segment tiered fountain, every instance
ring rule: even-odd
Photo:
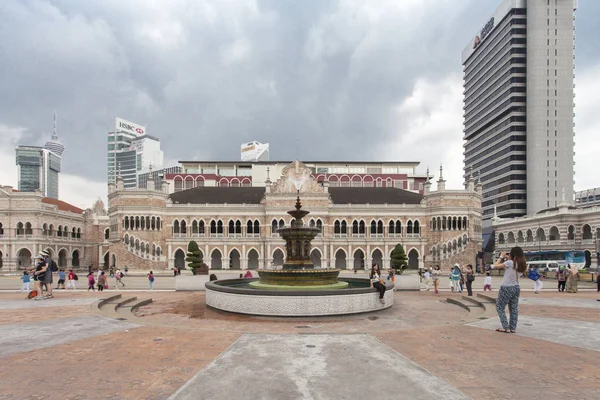
[[[306,192],[321,196],[325,194],[323,190],[311,176],[311,170],[297,161],[283,169],[282,175],[270,194],[266,194],[267,202],[270,195],[277,196],[297,193],[295,209],[288,212],[294,219],[290,226],[278,229],[277,233],[286,241],[286,259],[281,269],[258,269],[259,278],[249,279],[233,279],[219,280],[206,283],[206,304],[213,308],[225,311],[245,314],[273,316],[317,316],[351,314],[381,310],[392,306],[394,300],[393,293],[393,283],[388,282],[383,304],[380,303],[377,292],[371,287],[368,279],[339,277],[340,270],[329,268],[315,268],[310,258],[311,242],[321,231],[317,228],[304,225],[303,218],[310,213],[302,209],[299,194],[301,188]]]
[[[349,286],[348,282],[338,280],[340,269],[315,269],[310,257],[312,248],[311,242],[320,232],[320,228],[305,226],[302,219],[311,212],[302,209],[299,194],[294,209],[287,213],[294,218],[293,222],[290,227],[281,228],[276,231],[286,241],[286,260],[282,268],[277,270],[262,269],[257,271],[261,279],[254,281],[249,284],[253,288],[276,290],[316,290],[345,288]]]

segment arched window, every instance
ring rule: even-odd
[[[198,222],[197,220],[193,220],[192,222],[192,226],[191,231],[192,235],[198,235]],[[154,251],[153,252],[154,254]]]
[[[571,224],[568,228],[568,234],[567,238],[570,242],[571,241],[575,240],[575,227],[572,225]]]
[[[153,216],[151,219],[151,229],[154,230],[156,229],[156,217]]]
[[[317,219],[316,223],[316,227],[322,232],[323,230],[323,225],[321,219]]]
[[[126,216],[124,218],[124,225],[123,223],[124,229],[128,230],[129,228],[129,218],[130,217]]]
[[[140,226],[141,230],[145,230],[146,228],[145,219],[142,215],[142,217],[140,217]]]
[[[435,230],[433,231],[437,230],[437,220],[438,219],[434,218],[432,220],[432,230]]]
[[[23,223],[19,222],[18,222],[16,226],[16,235],[24,235],[24,227]]]
[[[341,234],[343,235],[347,235],[347,224],[345,220],[342,220],[341,223]]]
[[[153,257],[156,255],[156,247],[154,243],[152,246],[152,253],[151,253]]]
[[[353,235],[357,235],[359,232],[359,225],[357,220],[354,220],[352,223],[352,233]]]
[[[54,228],[53,224],[50,224],[48,228],[48,236],[53,236],[54,234]]]
[[[174,220],[173,223],[173,233],[175,234],[179,234],[180,232],[180,225],[178,220]]]
[[[464,230],[468,229],[468,221],[467,217],[463,217],[463,229],[466,229]]]
[[[156,228],[157,230],[161,230],[162,229],[161,218],[159,217],[157,217]]]
[[[255,220],[253,225],[254,231],[252,232],[256,235],[260,235],[260,222],[257,220]]]
[[[200,235],[204,235],[205,233],[205,224],[203,220],[200,220],[198,226],[198,232]]]
[[[416,235],[419,235],[420,233],[420,225],[419,221],[414,221],[413,229],[413,233]]]
[[[442,228],[440,229],[445,230],[446,230],[447,224],[446,217],[444,217],[446,216],[442,217]]]
[[[241,222],[240,220],[237,220],[235,224],[235,233],[239,235],[241,235],[242,231]]]
[[[182,220],[181,223],[180,228],[182,236],[183,235],[187,234],[187,224],[185,220]]]
[[[282,219],[280,219],[279,222],[279,228],[284,228],[285,226],[285,221]]]
[[[253,224],[251,220],[248,220],[246,226],[246,234],[253,234]]]
[[[63,232],[63,228],[62,225],[59,225],[57,231],[57,237],[62,237]],[[18,230],[19,226],[19,224],[17,224],[17,234],[19,234]],[[21,226],[22,228],[22,223]]]
[[[223,234],[223,222],[219,220],[217,223],[217,234]]]
[[[235,224],[233,220],[230,220],[228,224],[228,234],[233,235],[235,232]]]
[[[216,222],[215,220],[211,220],[210,225],[210,234],[213,235],[217,233],[217,227]]]
[[[361,220],[359,223],[359,234],[363,234],[364,236],[365,232],[365,222]]]
[[[462,230],[462,217],[459,217],[457,221],[457,228],[458,230]]]
[[[582,228],[582,239],[585,240],[592,240],[593,238],[592,229],[591,231],[591,226],[587,224],[584,224]]]
[[[129,245],[129,236],[130,235],[126,234],[125,233],[124,240],[125,245]]]
[[[377,234],[382,235],[383,235],[383,229],[384,231],[383,225],[383,221],[379,220],[377,223]]]
[[[395,225],[394,221],[390,221],[389,224],[388,229],[388,233],[390,236],[394,234],[395,232]]]
[[[25,235],[31,235],[33,234],[32,230],[32,226],[31,223],[27,222],[26,221],[25,228]]]
[[[341,227],[339,219],[334,222],[334,234],[341,234]]]
[[[408,235],[412,235],[413,233],[413,222],[409,220],[407,223],[407,233]]]
[[[271,228],[271,233],[272,235],[276,234],[276,232],[278,228],[278,224],[277,220],[273,219],[272,221]]]
[[[136,216],[135,219],[135,229],[138,230],[140,229],[140,221],[139,216]]]
[[[505,237],[503,233],[499,233],[498,238],[498,243],[500,244],[504,244],[505,242]]]
[[[48,227],[46,223],[45,222],[42,226],[42,234],[43,236],[47,236],[48,234]],[[1,228],[1,223],[0,225],[0,230]]]
[[[395,226],[395,231],[396,235],[401,235],[402,233],[402,222],[399,220],[397,220]]]
[[[370,224],[370,234],[372,235],[376,235],[377,233],[377,225],[376,221],[372,220]]]

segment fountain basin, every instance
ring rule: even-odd
[[[305,288],[309,290],[323,288],[344,288],[348,286],[348,282],[338,281],[339,269],[295,269],[265,270],[256,270],[260,277],[260,282],[251,282],[255,288],[287,290]]]
[[[274,290],[255,287],[254,282],[260,282],[258,278],[252,279],[232,279],[212,281],[205,284],[207,306],[224,311],[251,315],[270,316],[304,317],[315,316],[329,316],[355,314],[382,310],[391,307],[394,301],[393,282],[386,282],[386,292],[384,296],[384,304],[380,304],[378,292],[370,286],[368,279],[352,278],[339,278],[338,280],[347,284],[346,288],[331,289],[324,287],[311,290],[289,288],[285,290]]]

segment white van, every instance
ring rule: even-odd
[[[527,262],[528,267],[535,266],[537,267],[539,271],[544,271],[548,270],[554,272],[558,271],[559,265],[557,261],[550,261],[544,260],[546,261],[531,261]]]

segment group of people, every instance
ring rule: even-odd
[[[96,289],[100,292],[104,290],[109,288],[108,278],[105,273],[103,269],[98,269],[95,275],[93,271],[89,270],[87,277],[88,281],[88,293],[90,290],[95,291]],[[123,281],[123,277],[126,275],[118,269],[111,271],[110,275],[115,278],[115,289],[118,289],[120,284],[122,288],[125,287],[125,283]]]

